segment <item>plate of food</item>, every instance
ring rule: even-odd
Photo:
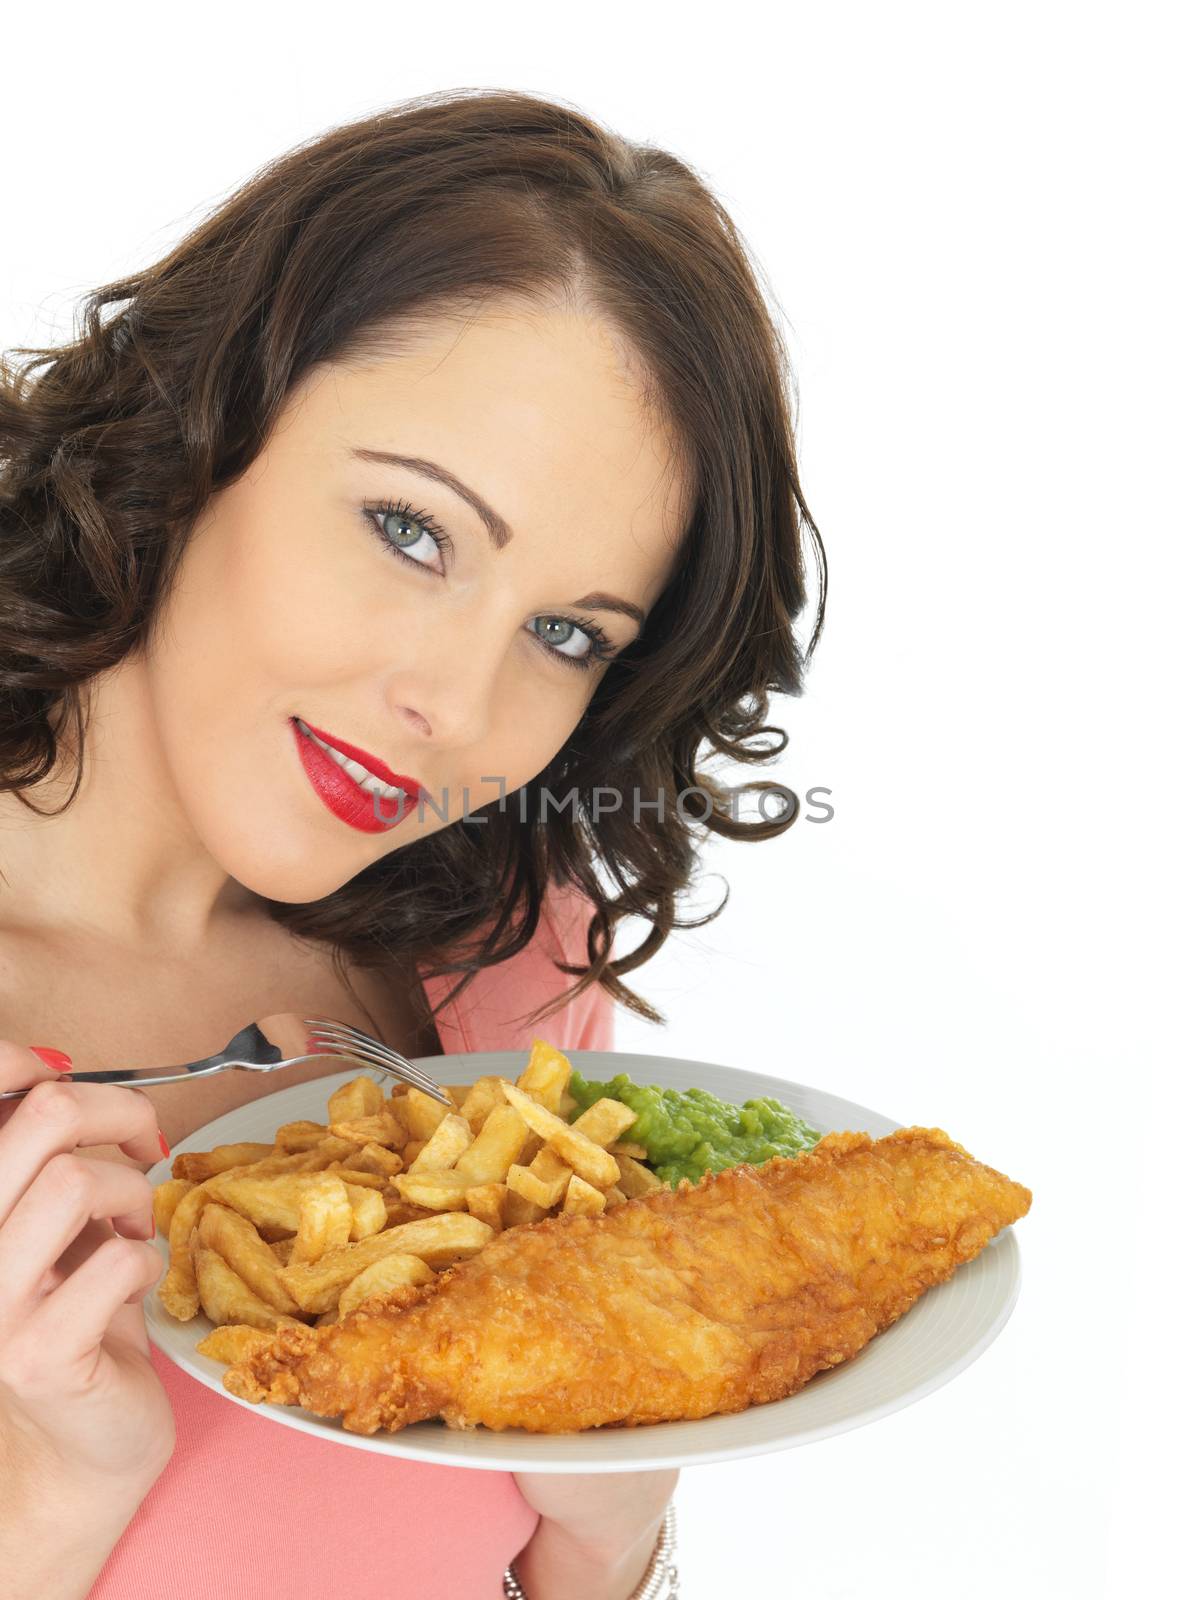
[[[939,1128],[910,1127],[824,1091],[727,1065],[634,1053],[560,1050],[537,1038],[528,1050],[421,1057],[418,1064],[449,1092],[454,1110],[417,1089],[348,1070],[256,1099],[197,1130],[149,1173],[166,1273],[145,1303],[150,1338],[182,1369],[230,1401],[344,1445],[447,1465],[529,1471],[645,1470],[733,1459],[812,1442],[875,1420],[930,1393],[974,1361],[1004,1326],[1019,1292],[1019,1252],[1011,1225],[1029,1210],[1031,1191],[971,1155]]]

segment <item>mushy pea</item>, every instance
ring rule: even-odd
[[[577,1070],[571,1071],[570,1092],[578,1106],[569,1114],[572,1121],[601,1097],[617,1099],[638,1113],[637,1119],[621,1137],[644,1145],[648,1163],[659,1178],[674,1188],[684,1176],[695,1182],[707,1171],[718,1171],[742,1162],[759,1164],[776,1155],[793,1156],[811,1149],[822,1135],[772,1097],[750,1098],[740,1108],[696,1087],[681,1091],[633,1083],[625,1072],[606,1082],[585,1080]]]

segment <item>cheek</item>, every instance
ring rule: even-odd
[[[203,547],[197,550],[188,621],[188,648],[205,654],[210,688],[233,683],[241,687],[231,699],[222,694],[217,708],[242,722],[263,712],[274,718],[303,710],[310,689],[327,690],[362,676],[377,655],[372,643],[395,626],[395,600],[366,535],[357,539],[352,521],[344,530],[333,512],[326,518],[279,492],[246,497],[229,505]]]
[[[566,744],[586,709],[586,690],[574,689],[572,683],[555,688],[555,676],[568,677],[568,669],[549,667],[550,683],[545,682],[547,674],[520,660],[508,676],[508,686],[498,698],[499,711],[488,739],[485,758],[478,763],[481,773],[504,774],[509,791],[520,787],[542,770]],[[496,785],[489,786],[492,799],[499,792]]]
[[[354,636],[353,604],[330,571],[330,558],[295,537],[294,523],[233,490],[197,529],[185,552],[175,586],[164,608],[147,665],[153,711],[164,750],[180,781],[193,786],[207,781],[252,778],[276,734],[308,685],[336,683],[352,665],[346,647]]]
[[[354,667],[356,641],[361,640],[370,591],[369,580],[351,560],[338,563],[330,540],[317,540],[292,520],[287,531],[267,521],[259,527],[256,538],[242,538],[228,565],[227,613],[258,680],[276,685],[284,693],[312,684],[336,682]]]

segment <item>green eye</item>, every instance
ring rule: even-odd
[[[416,547],[423,538],[428,538],[439,550],[449,545],[449,537],[437,522],[427,513],[413,507],[406,502],[389,502],[382,505],[363,507],[373,527],[387,548],[420,566],[429,566],[424,562],[407,555],[407,551]]]
[[[574,667],[589,669],[599,661],[607,659],[614,653],[611,644],[603,630],[593,623],[577,618],[549,616],[537,619],[530,629],[555,657]],[[568,641],[573,630],[587,636],[591,642],[588,649],[581,654],[571,654],[556,647]],[[566,634],[552,638],[538,630],[536,624],[546,622],[555,628],[567,630]]]

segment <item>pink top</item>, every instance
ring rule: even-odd
[[[512,1473],[421,1463],[351,1448],[282,1425],[221,1397],[176,1367],[152,1343],[151,1360],[172,1402],[178,1439],[171,1460],[141,1505],[88,1594],[93,1600],[261,1600],[278,1595],[305,1596],[428,1595],[434,1600],[501,1600],[503,1570],[531,1537],[540,1519],[520,1493]],[[612,1049],[613,1001],[597,986],[531,1028],[517,1020],[575,981],[555,969],[555,958],[583,965],[589,907],[574,890],[550,890],[536,936],[516,958],[483,971],[435,1021],[443,1052],[526,1048],[535,1034],[564,1049]],[[436,1005],[457,980],[453,975],[423,982],[431,1005]]]

